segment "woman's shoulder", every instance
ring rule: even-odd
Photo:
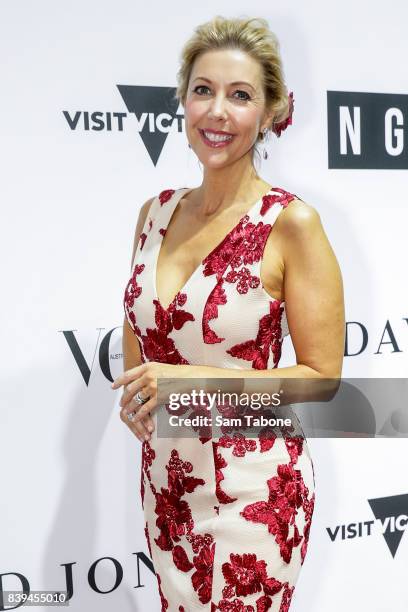
[[[168,201],[173,198],[174,195],[184,191],[189,191],[193,188],[183,187],[169,187],[160,191],[153,199],[157,199],[160,204],[162,205]]]
[[[144,202],[140,208],[140,214],[142,218],[146,219],[148,214],[153,212],[154,208],[158,205],[162,205],[171,199],[173,195],[187,188],[175,188],[169,187],[162,190],[154,195]]]
[[[294,197],[284,209],[279,216],[279,231],[286,232],[292,235],[307,234],[321,225],[321,218],[319,213],[314,206],[304,200],[293,194]]]
[[[327,237],[321,221],[320,215],[315,207],[297,196],[295,196],[280,212],[276,220],[276,227],[275,242],[279,243],[281,250],[282,258],[286,265],[289,262],[296,262],[296,266],[300,264],[304,265],[309,261],[309,257],[325,257],[325,251],[321,248],[328,243]]]
[[[139,221],[142,226],[147,222],[148,218],[153,219],[158,209],[162,208],[165,203],[169,202],[175,195],[177,198],[177,194],[185,190],[190,189],[185,187],[177,188],[170,187],[163,189],[158,193],[150,198],[141,205],[139,212]]]

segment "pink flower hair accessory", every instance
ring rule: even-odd
[[[285,120],[275,124],[273,124],[272,130],[279,138],[282,132],[287,128],[287,126],[292,124],[292,117],[294,108],[294,104],[293,91],[289,92],[289,115]]]

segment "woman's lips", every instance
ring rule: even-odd
[[[206,145],[212,148],[219,148],[228,146],[233,140],[235,135],[231,135],[231,138],[221,141],[213,141],[208,139],[205,135],[204,130],[199,129],[199,132],[201,136],[201,138]]]

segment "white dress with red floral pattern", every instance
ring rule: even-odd
[[[247,437],[241,433],[213,438],[159,438],[156,427],[151,439],[142,444],[141,495],[145,519],[145,535],[157,578],[162,612],[222,611],[227,612],[288,612],[296,581],[306,554],[315,498],[315,481],[312,461],[305,437]],[[242,369],[269,369],[278,367],[283,337],[288,334],[284,302],[270,296],[260,281],[260,269],[265,243],[278,215],[297,196],[275,186],[259,200],[202,262],[166,310],[160,303],[156,288],[156,266],[161,242],[176,206],[188,189],[165,189],[153,200],[136,249],[132,275],[125,289],[124,304],[125,313],[139,343],[143,360]]]

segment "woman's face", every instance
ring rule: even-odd
[[[262,69],[259,63],[245,52],[237,49],[210,50],[199,56],[194,63],[189,82],[185,104],[185,124],[188,141],[204,166],[216,168],[233,163],[249,152],[255,143],[261,130],[265,125],[265,99],[262,84]]]

